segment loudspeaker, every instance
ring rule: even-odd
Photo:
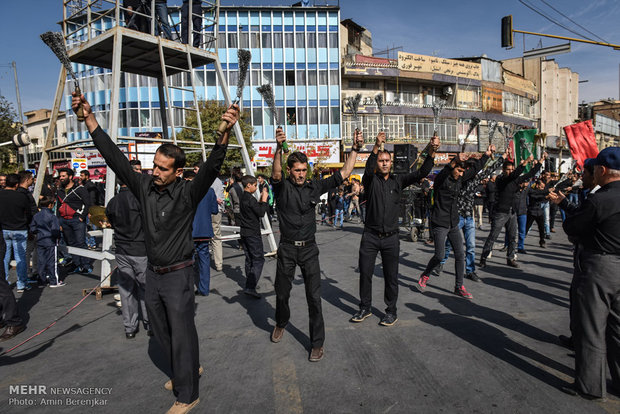
[[[398,174],[403,173],[408,173],[411,171],[410,167],[412,163],[416,160],[418,151],[416,147],[412,144],[394,144],[394,173]]]

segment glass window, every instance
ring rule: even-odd
[[[294,86],[295,84],[295,71],[293,70],[288,70],[285,72],[286,84],[288,86]]]
[[[313,86],[317,85],[317,75],[316,71],[312,70],[308,71],[308,85]]]
[[[270,48],[272,47],[271,42],[271,33],[262,33],[262,48]]]
[[[338,85],[339,83],[339,74],[338,70],[330,70],[330,84],[333,85]]]
[[[260,85],[260,72],[257,70],[252,70],[251,72],[252,84],[256,86]]]
[[[232,70],[228,72],[229,78],[228,84],[232,86],[236,86],[238,81],[238,71],[236,71]]]
[[[283,48],[283,40],[282,33],[274,33],[273,36],[273,47],[276,48]]]
[[[216,86],[216,76],[215,71],[207,71],[206,74],[206,84],[209,86]]]
[[[153,110],[152,119],[153,127],[161,127],[161,113],[159,109],[155,109],[157,110]]]
[[[296,38],[296,47],[299,48],[304,48],[305,46],[305,38],[304,33],[297,33],[295,34]]]
[[[328,81],[327,83],[328,76],[327,78],[327,71],[325,70],[319,70],[319,85],[327,85]]]
[[[297,85],[300,86],[306,85],[306,74],[304,70],[298,70],[297,73]]]
[[[331,119],[332,124],[339,124],[340,122],[340,107],[331,107],[331,111],[332,121]]]
[[[274,85],[281,86],[285,85],[284,84],[284,71],[280,70],[276,70],[275,73],[275,78]]]
[[[293,107],[288,107],[290,108],[286,108],[286,124],[289,125],[296,125],[297,123],[296,109]]]
[[[217,47],[220,49],[225,49],[226,47],[226,38],[224,34],[223,33],[217,36]]]
[[[336,33],[329,33],[329,47],[332,48],[337,48],[338,46],[338,34]]]
[[[244,32],[239,34],[239,47],[245,49],[249,48],[249,33]]]
[[[273,82],[273,76],[271,71],[270,70],[266,70],[262,72],[263,78],[263,83],[267,83],[272,84]]]
[[[151,126],[150,119],[150,112],[147,108],[147,110],[140,110],[140,126],[143,127],[149,127]]]
[[[308,109],[308,118],[309,124],[318,124],[318,108],[316,107],[311,107],[309,108]]]
[[[306,113],[306,108],[304,107],[300,107],[298,108],[297,109],[297,124],[301,124],[302,125],[307,124]]]
[[[133,74],[127,74],[127,79],[128,87],[137,87],[137,76],[139,75]]]
[[[318,47],[321,48],[327,48],[327,33],[318,33]]]
[[[205,82],[204,77],[205,72],[201,70],[196,70],[194,73],[194,79],[195,87],[203,87],[205,86]]]
[[[260,33],[252,33],[250,34],[251,46],[253,48],[260,48]]]
[[[139,119],[138,112],[140,112],[136,109],[131,109],[128,111],[129,115],[129,127],[139,127]]]
[[[262,126],[263,124],[262,122],[263,112],[262,108],[254,108],[253,110],[252,108],[253,118],[252,122],[253,126]]]
[[[228,48],[236,48],[238,47],[237,40],[237,34],[235,33],[228,33]]]
[[[323,124],[328,124],[329,122],[329,108],[327,107],[321,107],[319,108],[320,116],[320,123]]]
[[[313,33],[307,33],[307,48],[316,48],[316,38],[315,33],[311,32]]]
[[[285,40],[285,47],[288,48],[294,48],[294,34],[292,33],[286,33],[284,34]]]

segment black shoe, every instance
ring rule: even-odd
[[[350,320],[351,322],[355,322],[357,323],[361,322],[372,315],[371,311],[367,309],[361,309],[355,314],[354,314]]]
[[[443,269],[443,264],[440,264],[431,271],[431,275],[436,276],[440,276],[441,273]]]
[[[132,332],[126,333],[126,339],[135,339],[136,335],[136,332],[138,331],[136,331]]]
[[[23,325],[9,325],[5,330],[0,337],[0,342],[8,340],[14,337],[25,330],[27,326]]]
[[[479,267],[482,268],[483,268],[487,267],[486,260],[486,259],[481,258],[479,263]]]
[[[379,324],[383,326],[391,326],[395,324],[398,319],[396,315],[390,313],[386,313],[384,317],[381,320]]]
[[[546,248],[546,243],[543,239],[539,244],[541,248]]]
[[[255,288],[254,289],[250,288],[245,288],[243,291],[243,293],[249,296],[251,296],[255,298],[260,299],[262,296],[257,292]]]
[[[145,332],[146,330],[146,335],[150,337],[154,336],[154,332],[150,329],[146,329]]]
[[[574,385],[569,385],[571,386],[565,386],[561,387],[561,391],[567,394],[574,396],[579,396],[585,399],[596,402],[605,402],[608,400],[605,398],[583,393],[582,393],[575,389]]]
[[[507,261],[507,265],[515,268],[519,268],[520,267],[516,260],[512,259],[508,259]]]
[[[518,249],[517,252],[523,254],[527,254],[528,252],[524,249]]]
[[[551,238],[551,237],[549,234],[545,236],[545,239],[550,240]]]
[[[559,335],[558,338],[561,344],[565,347],[572,350],[574,349],[574,345],[572,335],[571,337],[564,335]]]
[[[481,280],[481,278],[477,275],[475,271],[467,274],[466,277],[467,278],[475,282],[480,282]]]
[[[508,247],[506,246],[503,247],[498,251],[502,252],[506,252]]]
[[[205,294],[198,290],[196,290],[195,293],[196,296],[208,296],[208,293]]]

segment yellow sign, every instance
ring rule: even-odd
[[[516,75],[511,74],[508,72],[504,71],[503,76],[505,85],[530,94],[537,96],[538,93],[536,87],[532,81],[528,80]]]
[[[481,65],[478,63],[421,55],[402,52],[398,52],[398,68],[403,71],[433,73],[464,78],[481,80]]]

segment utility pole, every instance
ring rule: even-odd
[[[14,72],[15,85],[17,102],[20,119],[21,127],[22,132],[25,132],[25,126],[24,122],[19,89],[17,73],[16,66],[16,62],[13,60],[12,65]],[[24,171],[28,169],[28,146],[23,147]]]

